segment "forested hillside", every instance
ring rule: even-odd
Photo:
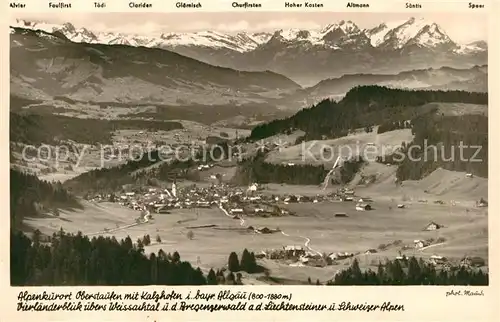
[[[10,188],[11,222],[11,227],[18,228],[22,223],[23,218],[40,215],[47,212],[51,212],[57,216],[58,209],[73,208],[79,208],[80,205],[76,199],[62,187],[61,183],[50,183],[39,179],[34,175],[24,173],[11,169],[10,172]]]
[[[351,130],[388,122],[409,120],[430,110],[422,109],[422,105],[432,102],[454,102],[480,104],[488,104],[488,93],[474,93],[463,91],[430,91],[394,89],[378,86],[361,86],[351,89],[341,101],[325,100],[309,108],[303,109],[291,117],[274,121],[257,126],[253,129],[249,139],[256,140],[264,138],[280,133],[296,129],[306,132],[305,140],[340,137],[345,135]]]
[[[91,192],[109,193],[114,192],[122,186],[128,184],[133,184],[140,178],[134,172],[138,170],[143,169],[162,161],[166,158],[157,151],[151,151],[148,153],[144,153],[139,160],[130,160],[121,165],[112,167],[95,169],[84,173],[65,182],[64,186],[69,190],[76,194],[79,194]]]
[[[398,180],[417,180],[423,178],[439,167],[449,170],[469,172],[477,176],[488,177],[488,117],[481,115],[473,115],[451,116],[435,115],[418,117],[412,120],[412,131],[415,136],[412,142],[404,146],[402,152],[404,156],[399,164],[397,174]],[[409,148],[413,146],[418,148]]]
[[[200,285],[207,284],[207,280],[199,268],[193,268],[189,262],[181,261],[179,253],[167,254],[161,250],[156,254],[146,256],[142,247],[133,244],[129,236],[119,242],[114,238],[106,237],[90,238],[79,234],[73,235],[60,232],[51,236],[50,244],[41,242],[39,232],[34,233],[33,242],[21,232],[11,233],[11,284],[15,286],[30,285],[40,286],[65,285],[172,285]]]
[[[238,170],[233,180],[235,183],[246,185],[253,182],[266,183],[280,183],[298,185],[317,185],[322,183],[330,169],[326,169],[324,165],[298,164],[291,165],[285,164],[278,164],[270,163],[265,161],[266,153],[259,153],[254,157],[241,161],[238,165]],[[332,179],[332,183],[339,184],[344,184],[349,182],[353,179],[355,174],[359,171],[364,162],[361,158],[353,158],[350,160],[346,160],[339,172],[339,176]]]

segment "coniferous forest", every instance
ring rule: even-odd
[[[74,235],[60,231],[47,239],[42,237],[39,231],[35,231],[31,239],[22,233],[13,231],[10,236],[11,250],[11,284],[15,286],[94,285],[110,286],[115,285],[239,285],[244,284],[241,272],[260,273],[267,271],[257,264],[254,254],[245,249],[240,260],[234,251],[228,257],[228,271],[210,269],[206,277],[201,270],[182,260],[179,252],[166,253],[162,250],[146,255],[142,243],[133,243],[129,237],[119,241],[112,237],[96,237],[90,238],[79,233]],[[356,258],[350,267],[337,273],[326,285],[488,285],[489,274],[479,270],[467,269],[463,267],[452,267],[448,270],[438,269],[422,260],[413,257],[403,260],[394,260],[380,263],[376,271],[370,269],[362,271]]]
[[[414,136],[414,141],[404,145],[402,151],[405,156],[398,164],[397,174],[398,180],[419,180],[440,167],[448,170],[468,172],[481,177],[488,178],[488,117],[481,115],[447,116],[438,115],[431,116],[421,116],[412,120],[412,132]],[[409,149],[410,146],[418,146],[422,149]]]
[[[145,255],[143,247],[139,244],[134,244],[129,237],[119,241],[114,238],[96,237],[90,238],[81,234],[71,235],[62,231],[51,236],[49,242],[44,241],[38,232],[34,233],[32,241],[21,232],[11,232],[11,285],[18,285],[161,285],[203,285],[208,282],[200,269],[192,267],[189,262],[182,261],[178,253],[167,254],[160,250],[157,254]]]
[[[479,270],[474,270],[463,267],[454,267],[447,270],[443,269],[438,270],[430,264],[424,262],[422,259],[418,260],[414,257],[410,257],[403,260],[394,260],[379,264],[376,271],[370,269],[362,271],[356,258],[349,268],[338,273],[327,285],[474,285],[478,286],[483,285],[488,285],[489,274]]]
[[[437,91],[415,90],[392,89],[380,86],[360,86],[351,89],[341,101],[325,100],[309,108],[305,108],[292,116],[256,126],[251,133],[249,140],[257,140],[295,129],[306,132],[304,140],[310,140],[326,138],[335,138],[344,136],[351,130],[385,123],[411,119],[429,111],[420,107],[425,104],[435,102],[483,104],[488,104],[488,93],[478,93],[462,91]]]
[[[10,171],[10,198],[11,212],[10,216],[11,222],[11,227],[19,228],[24,218],[42,215],[49,212],[57,216],[58,209],[79,208],[81,207],[76,198],[74,197],[64,189],[61,183],[51,183],[41,180],[35,175],[23,173],[12,169]]]

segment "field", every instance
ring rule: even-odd
[[[376,156],[381,156],[389,154],[401,146],[401,142],[412,142],[413,136],[410,129],[397,130],[378,134],[376,126],[372,132],[368,133],[363,131],[357,132],[341,138],[329,140],[320,140],[310,141],[273,151],[267,156],[266,162],[275,163],[285,163],[289,162],[297,164],[333,164],[338,156],[345,158],[353,157],[358,155],[362,156],[365,160],[374,160]],[[286,141],[284,138],[277,137],[275,142]]]
[[[278,249],[288,245],[303,245],[318,253],[344,252],[361,253],[357,256],[363,268],[371,267],[381,260],[398,256],[402,245],[413,245],[414,239],[422,240],[444,238],[444,242],[421,250],[410,249],[401,252],[409,256],[414,255],[425,258],[434,255],[446,256],[451,260],[458,260],[466,255],[488,258],[488,225],[487,208],[478,208],[473,205],[476,197],[487,191],[487,180],[479,178],[465,178],[464,174],[438,169],[436,173],[419,182],[405,182],[406,186],[397,188],[383,181],[369,187],[356,189],[356,194],[362,197],[372,197],[374,210],[368,211],[355,211],[353,202],[336,202],[302,203],[283,205],[294,212],[294,216],[265,218],[245,216],[243,221],[232,219],[217,208],[173,210],[170,214],[155,214],[152,221],[142,224],[135,224],[138,212],[111,203],[85,204],[85,210],[70,213],[62,211],[60,217],[32,219],[26,224],[50,234],[62,228],[69,232],[81,231],[89,235],[112,235],[119,239],[129,236],[135,241],[146,234],[150,234],[153,244],[145,248],[147,252],[157,252],[160,248],[167,252],[179,251],[182,258],[205,270],[222,267],[226,264],[229,253],[235,251],[240,254],[246,248],[256,253],[268,249]],[[260,263],[270,269],[272,276],[297,283],[305,282],[309,276],[313,280],[327,281],[337,270],[349,264],[349,259],[324,268],[310,267],[295,267],[263,259]],[[299,192],[312,195],[330,192],[331,188],[324,191],[316,187],[268,185],[264,193],[282,194]],[[257,234],[245,228],[249,226],[258,227],[279,228],[282,232],[270,234]],[[374,254],[364,254],[367,249],[378,249],[381,244],[390,244],[400,240],[400,246],[391,246]],[[423,230],[432,221],[445,227],[434,231]],[[344,212],[349,216],[345,218],[333,217],[336,212]],[[404,203],[407,208],[397,209],[399,203]],[[193,239],[188,239],[188,231],[193,231]],[[442,192],[439,183],[449,190]],[[471,185],[476,187],[469,196]],[[436,204],[435,200],[441,200],[444,204]],[[253,278],[248,283],[260,282]],[[155,242],[158,235],[162,243]],[[429,188],[431,193],[424,193]]]

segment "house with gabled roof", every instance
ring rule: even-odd
[[[432,221],[422,230],[430,231],[439,229],[445,227]]]

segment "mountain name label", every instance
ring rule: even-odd
[[[418,3],[406,3],[405,6],[406,9],[422,9],[422,5]]]
[[[252,3],[246,2],[242,3],[236,2],[232,2],[232,7],[235,8],[242,8],[246,9],[247,8],[261,8],[262,6],[262,4],[258,3]]]
[[[26,8],[26,4],[25,3],[21,3],[17,2],[15,3],[11,3],[9,4],[10,8],[15,9],[21,9]]]
[[[48,6],[52,9],[70,9],[72,8],[72,4],[70,3],[66,3],[62,2],[56,3],[49,2]]]
[[[151,8],[154,6],[150,3],[143,2],[139,3],[133,2],[129,2],[129,8],[138,9],[144,9]]]
[[[175,8],[181,8],[185,9],[186,8],[190,9],[191,8],[195,8],[197,9],[202,8],[202,4],[200,2],[194,3],[196,2],[177,2],[175,6],[177,7]]]
[[[470,3],[469,1],[468,6],[468,8],[471,9],[484,9],[485,5],[484,7],[484,4],[478,4]]]
[[[316,3],[306,2],[302,3],[290,2],[285,2],[284,5],[285,8],[322,8],[325,6],[321,3]]]
[[[368,8],[370,7],[369,4],[365,3],[360,3],[348,2],[346,6],[348,8]]]

